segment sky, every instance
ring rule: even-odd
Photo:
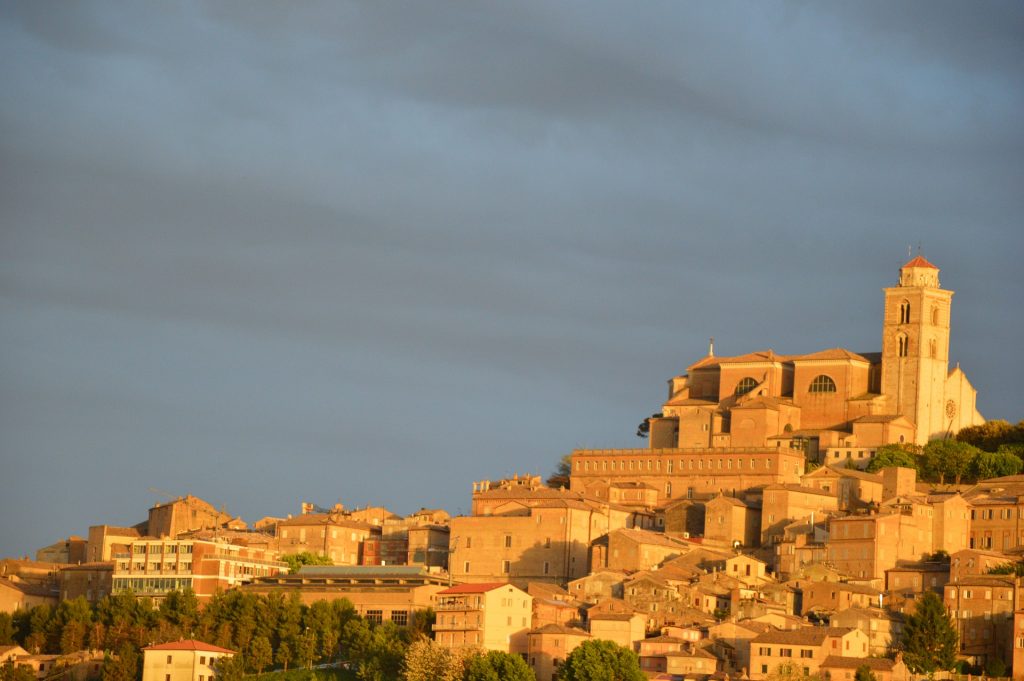
[[[96,524],[134,524],[166,493],[197,495],[248,520],[299,512],[300,503],[384,504],[402,514],[427,506],[468,513],[472,482],[518,473],[548,474],[572,448],[645,446],[635,427],[666,399],[666,381],[706,354],[709,336],[722,356],[767,348],[789,355],[839,346],[860,352],[880,350],[882,295],[911,251],[939,265],[944,287],[954,290],[951,353],[977,387],[984,416],[1020,421],[1024,284],[1024,5],[1015,2],[387,3],[303,2],[4,2],[0,13],[0,555],[23,555]]]

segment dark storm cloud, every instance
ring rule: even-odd
[[[701,356],[711,334],[724,354],[762,348],[799,353],[839,345],[863,352],[879,348],[881,287],[891,284],[908,245],[922,243],[955,297],[952,353],[980,390],[979,405],[987,417],[1022,418],[1013,388],[1023,378],[1015,350],[1021,335],[1019,274],[1024,95],[1024,12],[1018,3],[667,3],[630,7],[563,2],[472,5],[293,3],[76,3],[60,7],[28,2],[6,4],[0,29],[0,429],[7,477],[25,481],[3,495],[0,553],[25,552],[95,522],[135,522],[151,500],[148,485],[204,495],[247,517],[294,512],[299,499],[466,508],[470,480],[519,471],[546,472],[572,446],[631,446],[634,423],[658,407],[665,379]]]

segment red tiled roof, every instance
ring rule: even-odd
[[[452,587],[438,593],[438,595],[453,595],[475,593],[485,593],[498,588],[512,585],[506,582],[498,582],[494,583],[484,583],[464,584]]]
[[[832,348],[812,353],[793,357],[792,361],[811,360],[850,360],[870,362],[869,359],[861,355],[842,348]]]
[[[919,255],[914,258],[903,265],[903,268],[912,267],[922,267],[926,268],[939,269],[938,267],[928,261],[922,256]]]
[[[234,653],[234,651],[197,640],[183,640],[181,641],[164,643],[148,646],[143,650],[193,651],[224,653]]]
[[[856,669],[862,666],[867,666],[873,671],[883,671],[887,672],[891,671],[895,665],[895,661],[884,658],[863,658],[836,656],[827,656],[820,666],[825,667],[847,669]]]

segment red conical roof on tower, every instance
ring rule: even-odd
[[[940,269],[928,261],[923,257],[923,256],[919,255],[903,265],[903,268],[914,267],[922,267],[936,269]]]

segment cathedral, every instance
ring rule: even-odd
[[[948,358],[952,291],[941,288],[938,268],[919,255],[900,267],[897,285],[885,289],[881,352],[859,353],[837,347],[805,355],[784,355],[767,350],[731,357],[715,357],[711,345],[708,355],[688,367],[688,373],[669,380],[669,396],[659,415],[649,420],[650,449],[720,450],[741,448],[800,449],[811,459],[834,465],[864,466],[879,445],[891,443],[912,443],[920,445],[985,421],[975,407],[976,391],[958,365],[950,371]]]

